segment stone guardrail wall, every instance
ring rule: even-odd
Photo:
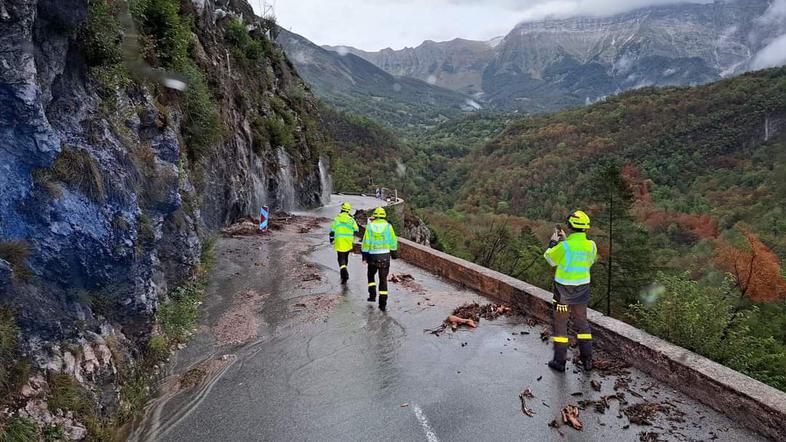
[[[775,440],[786,441],[786,394],[776,389],[678,346],[669,343],[625,323],[589,309],[588,317],[593,329],[594,343],[600,348],[618,355],[631,365],[726,415],[739,424]],[[435,274],[508,304],[518,306],[532,316],[550,322],[552,293],[503,274],[401,238],[398,249],[402,259]]]

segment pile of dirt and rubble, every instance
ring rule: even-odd
[[[240,220],[221,230],[221,233],[226,236],[248,236],[260,234],[259,226],[259,222],[251,218],[245,218]]]
[[[665,415],[667,420],[674,422],[684,422],[685,413],[677,409],[675,405],[669,402],[655,403],[646,401],[625,407],[621,410],[628,418],[631,423],[636,425],[647,426],[652,425],[654,420],[659,413]]]
[[[491,303],[482,305],[475,302],[464,304],[456,308],[438,328],[425,330],[436,335],[444,332],[449,326],[455,333],[461,325],[471,328],[476,328],[481,319],[492,320],[496,319],[501,316],[509,314],[513,311],[511,307],[504,305]]]
[[[327,218],[295,215],[284,212],[278,212],[269,218],[268,229],[274,231],[280,231],[282,230],[294,233],[308,233],[317,228],[323,223],[329,221]],[[251,217],[246,217],[238,220],[229,226],[221,230],[223,235],[232,237],[237,236],[249,236],[263,234],[259,229],[259,221]]]

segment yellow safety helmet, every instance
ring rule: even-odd
[[[384,208],[380,207],[377,207],[373,212],[373,216],[378,219],[382,219],[386,218],[386,212]]]
[[[574,228],[582,230],[586,230],[590,228],[590,219],[588,215],[584,212],[579,209],[571,214],[568,218],[568,224]]]
[[[341,206],[341,211],[344,212],[348,212],[352,210],[352,207],[350,203],[346,202],[343,202]]]

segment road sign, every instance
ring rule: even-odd
[[[268,233],[269,215],[269,210],[268,206],[263,206],[260,210],[260,216],[259,231],[262,233]]]

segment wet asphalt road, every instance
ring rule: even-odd
[[[631,404],[648,400],[660,403],[668,401],[685,414],[674,422],[660,414],[651,426],[630,425],[614,400],[604,415],[587,409],[580,415],[586,429],[580,432],[564,426],[557,431],[547,425],[565,405],[614,393],[615,377],[587,376],[581,373],[555,374],[544,364],[550,357],[550,346],[540,340],[540,326],[528,326],[521,317],[480,322],[479,328],[436,336],[423,331],[438,326],[453,308],[467,301],[489,302],[477,294],[457,287],[400,261],[394,261],[392,272],[414,275],[414,285],[392,284],[389,308],[384,314],[366,301],[365,268],[356,254],[350,258],[351,283],[344,289],[339,283],[335,256],[327,241],[326,224],[305,233],[277,230],[268,238],[225,238],[218,245],[219,258],[212,276],[201,329],[193,343],[173,360],[169,377],[164,379],[161,398],[148,408],[146,419],[137,426],[131,440],[192,441],[404,441],[639,440],[641,432],[658,432],[663,440],[759,440],[758,436],[740,428],[722,416],[634,370],[631,376],[631,388],[645,398],[627,397]],[[212,327],[226,317],[239,293],[248,290],[269,294],[262,305],[252,307],[259,318],[256,336],[241,345],[219,345]],[[207,376],[194,388],[171,385],[193,367],[209,367]],[[377,203],[372,198],[334,197],[332,205],[317,212],[318,216],[333,216],[340,202],[347,198],[357,208],[368,208]],[[535,413],[534,418],[522,415],[518,393],[527,387],[536,395],[526,403]],[[602,381],[602,394],[591,389],[590,379]]]

